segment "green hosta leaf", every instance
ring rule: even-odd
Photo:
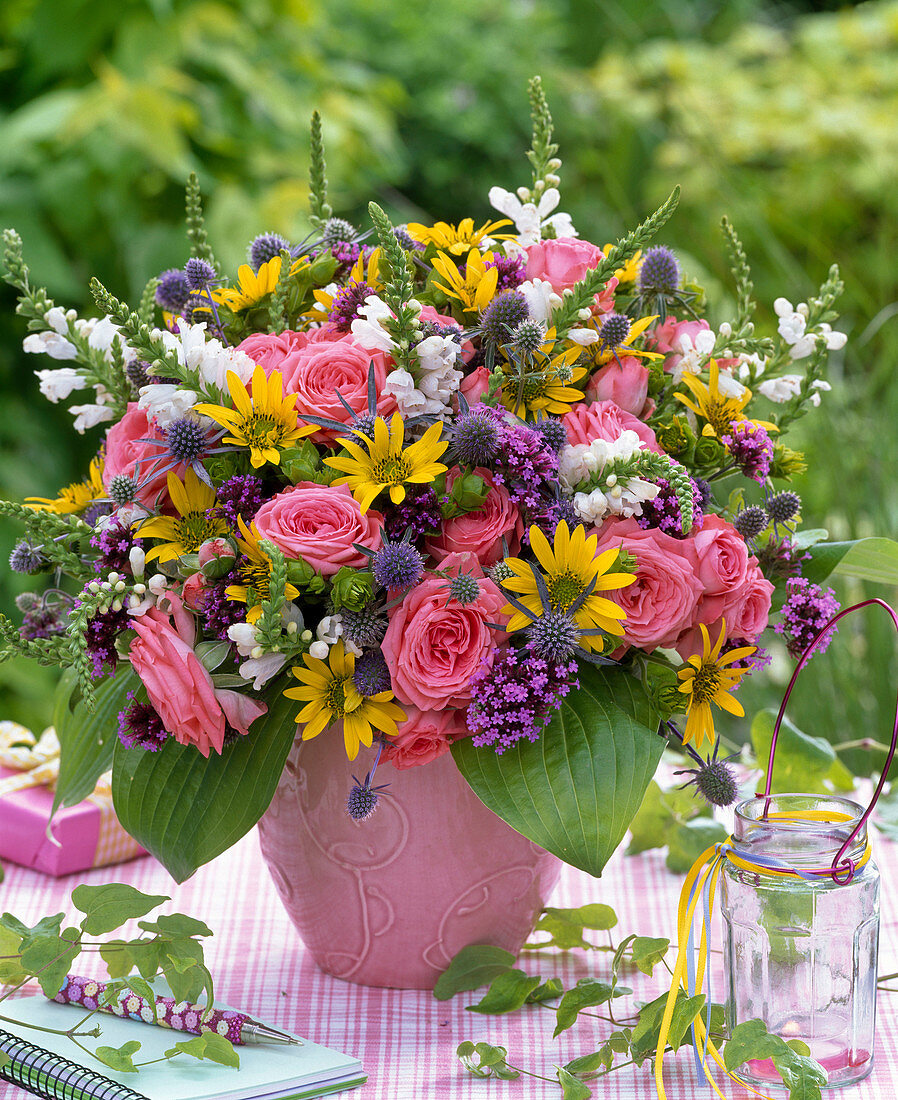
[[[144,894],[129,884],[112,883],[99,885],[79,885],[72,893],[72,902],[85,916],[80,925],[88,935],[97,935],[113,931],[129,920],[143,915],[170,899],[166,896]]]
[[[460,992],[471,990],[490,983],[501,973],[512,968],[515,961],[515,956],[501,948],[491,945],[470,945],[461,949],[454,957],[445,971],[440,976],[434,989],[434,996],[439,1000],[446,1000]]]
[[[828,780],[840,790],[851,790],[854,784],[851,775],[837,757],[832,745],[826,739],[813,737],[801,731],[785,716],[782,722],[778,739],[772,789],[774,793],[797,791],[812,793],[825,793],[828,789],[824,781]],[[752,744],[759,763],[766,769],[777,712],[767,708],[757,714],[752,722],[751,733]]]
[[[91,712],[81,703],[75,703],[77,678],[69,671],[64,674],[57,692],[54,714],[54,725],[61,744],[60,768],[52,810],[75,805],[92,793],[100,776],[112,767],[114,747],[119,742],[115,731],[117,716],[125,704],[127,693],[135,689],[139,682],[130,665],[125,665],[114,678],[101,681],[95,688],[95,709]]]
[[[573,1076],[566,1068],[555,1066],[559,1082],[562,1088],[562,1100],[588,1100],[592,1095],[591,1089],[582,1081]]]
[[[815,583],[821,583],[832,574],[848,576],[893,586],[898,585],[898,543],[887,538],[871,537],[851,542],[828,543],[823,541],[810,547],[811,561],[803,565],[802,574]]]
[[[539,985],[527,996],[527,1003],[539,1003],[559,997],[564,993],[564,988],[560,979],[556,978],[550,978],[546,982]]]
[[[522,834],[568,863],[599,876],[630,825],[659,761],[665,742],[658,734],[658,719],[637,681],[622,672],[608,672],[597,666],[583,665],[579,670],[580,688],[567,697],[537,742],[519,742],[501,754],[474,746],[472,738],[462,738],[451,747],[457,765],[481,801]]]
[[[556,1010],[556,1026],[553,1033],[553,1038],[572,1026],[581,1010],[607,1003],[615,996],[624,995],[624,990],[616,989],[611,985],[594,979],[586,978],[581,980],[565,993]]]
[[[727,830],[723,825],[708,818],[701,817],[676,826],[668,837],[668,853],[666,859],[667,868],[676,873],[685,873],[690,869],[700,854],[714,844],[727,838]]]
[[[481,1001],[474,1005],[466,1006],[466,1010],[486,1014],[504,1014],[520,1008],[527,1000],[530,995],[541,983],[540,977],[528,975],[516,968],[499,974],[493,981]]]
[[[638,1064],[647,1057],[654,1054],[659,1040],[660,1030],[668,996],[666,992],[640,1009],[638,1022],[633,1030],[631,1040],[631,1051]],[[681,989],[678,990],[667,1041],[671,1048],[676,1050],[688,1040],[689,1027],[704,1007],[705,995],[689,996]]]
[[[665,938],[637,937],[633,941],[631,958],[633,963],[642,973],[651,976],[655,967],[664,957],[670,945],[670,941]]]
[[[219,755],[213,751],[207,760],[191,746],[182,746],[171,738],[155,753],[116,745],[113,763],[113,794],[116,812],[124,828],[161,861],[177,883],[186,880],[196,869],[230,847],[256,823],[270,803],[295,735],[296,703],[282,695],[277,683],[268,693],[269,712],[253,724],[247,737],[239,737]]]
[[[666,846],[671,829],[697,816],[708,816],[709,810],[701,800],[695,798],[691,789],[678,787],[665,791],[653,780],[649,784],[639,810],[630,825],[631,841],[626,855],[636,855],[646,850]]]
[[[239,1055],[230,1041],[213,1031],[209,1031],[190,1039],[177,1042],[174,1047],[165,1052],[167,1058],[176,1052],[180,1052],[201,1060],[209,1060],[227,1066],[239,1068]]]
[[[21,967],[36,977],[45,995],[52,998],[58,993],[71,967],[71,963],[81,952],[81,930],[77,928],[65,928],[57,935],[38,936],[31,940],[29,946],[21,952]]]
[[[118,1048],[107,1046],[99,1046],[94,1051],[95,1056],[103,1063],[117,1072],[128,1073],[139,1072],[133,1061],[133,1056],[141,1047],[141,1043],[136,1040],[130,1040]]]
[[[475,1076],[482,1078],[494,1076],[506,1079],[513,1079],[519,1077],[520,1073],[508,1066],[506,1060],[507,1052],[506,1048],[499,1046],[493,1046],[484,1042],[473,1043],[468,1040],[458,1045],[456,1054],[468,1070]]]
[[[22,968],[18,959],[22,938],[20,934],[0,924],[0,984],[16,985],[26,980],[28,975]]]

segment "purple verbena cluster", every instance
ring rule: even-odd
[[[391,510],[387,518],[386,529],[391,540],[400,540],[407,529],[411,530],[410,536],[411,542],[416,542],[427,533],[439,531],[442,523],[442,517],[436,492],[429,486],[409,489],[403,502]]]
[[[660,490],[654,500],[642,502],[642,515],[637,517],[637,522],[642,529],[657,528],[675,538],[682,539],[687,538],[689,533],[683,533],[679,502],[675,492],[668,479],[659,479],[657,483]],[[692,480],[693,500],[692,531],[700,530],[703,526],[704,516],[701,504],[701,492],[694,480]]]
[[[131,621],[126,610],[111,610],[104,612],[98,612],[88,620],[85,638],[87,654],[91,658],[94,679],[107,675],[114,675],[119,660],[115,646],[116,637],[130,627]]]
[[[728,667],[736,669],[749,669],[752,673],[770,665],[772,659],[768,651],[762,647],[756,647],[755,652],[734,661]],[[721,649],[721,657],[734,650],[755,645],[750,639],[739,637],[734,637],[726,640]],[[729,690],[736,691],[744,681],[744,678],[731,686]]]
[[[501,411],[482,404],[472,407],[472,412],[487,412],[496,420],[498,436],[493,476],[494,484],[505,486],[512,501],[526,517],[528,525],[533,523],[552,531],[557,522],[555,518],[557,506],[556,493],[558,459],[550,443],[541,432],[520,423],[508,423]]]
[[[169,736],[159,715],[150,704],[136,702],[134,692],[129,692],[127,696],[128,704],[118,715],[118,737],[125,748],[137,747],[153,752],[158,751]]]
[[[787,598],[781,610],[782,621],[775,626],[775,631],[784,636],[790,655],[797,659],[801,656],[822,628],[840,609],[840,604],[831,588],[824,589],[802,577],[792,577],[787,582]],[[823,636],[813,651],[815,655],[825,652],[831,640],[836,628],[831,628]]]
[[[105,576],[110,572],[131,573],[129,558],[131,548],[144,546],[143,542],[135,538],[130,527],[115,519],[93,535],[90,540],[91,546],[99,552],[99,556],[95,563],[97,576]]]
[[[485,262],[484,269],[498,268],[498,275],[497,292],[516,288],[526,281],[526,263],[521,257],[513,256],[497,256],[494,260]]]
[[[248,526],[266,498],[263,493],[261,480],[253,475],[235,475],[224,482],[216,491],[218,512],[235,532],[238,528],[237,520],[239,515]]]
[[[219,581],[204,586],[202,594],[202,613],[206,627],[211,635],[221,640],[228,640],[228,626],[245,621],[246,605],[230,599],[225,592],[230,585],[238,585],[242,582],[239,572],[234,570]]]
[[[751,420],[731,421],[729,433],[721,437],[721,441],[730,453],[743,475],[760,483],[764,482],[769,473],[773,457],[773,443],[765,429]]]
[[[472,732],[474,746],[491,746],[500,754],[521,739],[535,742],[571,688],[578,687],[576,662],[555,664],[536,657],[529,645],[521,649],[509,648],[497,650],[491,664],[486,659],[470,682],[472,700],[467,710],[467,726]]]

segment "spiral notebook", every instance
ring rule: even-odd
[[[0,1026],[0,1048],[11,1060],[0,1071],[0,1080],[11,1081],[35,1095],[57,1100],[307,1100],[363,1084],[368,1079],[358,1059],[305,1040],[300,1047],[268,1044],[238,1046],[240,1069],[180,1056],[172,1062],[146,1066],[137,1073],[119,1073],[92,1060],[65,1037],[3,1022]],[[140,1062],[162,1057],[179,1036],[171,1030],[103,1013],[92,1018],[89,1026],[100,1023],[102,1037],[88,1042],[116,1047],[136,1038],[142,1045],[134,1060]],[[6,1000],[1,1007],[3,1017],[44,1027],[67,1028],[84,1015],[83,1009],[54,1003],[40,996]]]

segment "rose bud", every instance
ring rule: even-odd
[[[203,576],[208,580],[217,580],[225,576],[233,569],[237,555],[236,547],[232,540],[224,537],[215,537],[202,543],[198,551],[198,563]]]

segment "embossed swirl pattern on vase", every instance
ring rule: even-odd
[[[342,736],[334,729],[313,740],[294,744],[272,804],[259,824],[262,851],[282,901],[305,944],[321,968],[337,977],[363,984],[404,988],[431,988],[453,955],[468,943],[489,942],[517,953],[556,882],[561,862],[508,827],[475,797],[448,755],[421,767],[398,771],[386,764],[377,770],[377,783],[390,783],[373,817],[357,823],[346,814],[346,798],[354,773],[363,775],[367,763],[346,761]]]

